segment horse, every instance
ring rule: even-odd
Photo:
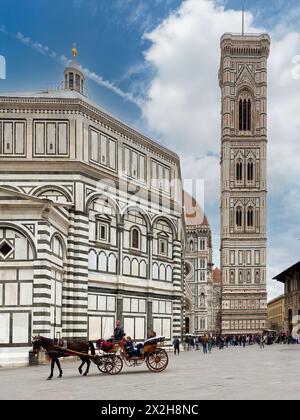
[[[60,342],[56,339],[52,339],[41,336],[37,336],[33,338],[32,342],[33,348],[33,352],[36,353],[42,348],[45,349],[51,360],[51,372],[47,380],[51,380],[53,376],[55,362],[59,370],[59,374],[58,378],[61,378],[63,373],[59,360],[60,357],[64,357],[73,356],[67,350],[67,349],[72,350],[77,352],[89,354],[89,348],[91,351],[91,355],[95,355],[95,348],[93,342],[89,341],[81,340],[67,340],[67,348],[66,350],[60,350],[55,346],[59,346]],[[82,373],[82,368],[86,362],[87,365],[86,371],[82,375],[85,376],[88,374],[91,362],[88,357],[80,356],[82,362],[78,369],[80,374]]]

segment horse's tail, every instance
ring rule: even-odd
[[[89,341],[89,347],[91,351],[91,355],[95,355],[95,349],[94,345],[92,341]]]

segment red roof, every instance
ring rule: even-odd
[[[184,203],[185,217],[187,226],[209,225],[207,218],[203,210],[197,202],[194,197],[191,196],[191,195],[184,191]]]
[[[213,282],[216,283],[221,283],[221,270],[217,267],[213,269]]]

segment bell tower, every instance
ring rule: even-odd
[[[219,83],[221,90],[221,232],[222,307],[222,334],[254,334],[262,331],[266,326],[267,307],[266,278],[266,206],[267,184],[266,164],[267,142],[267,62],[270,46],[270,37],[266,34],[235,34],[225,33],[221,39],[221,59],[219,73]]]

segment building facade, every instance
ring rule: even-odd
[[[202,209],[195,199],[185,192],[184,195],[184,202],[186,226],[185,275],[186,290],[185,297],[186,301],[185,314],[185,329],[186,333],[197,335],[201,335],[215,332],[214,302],[213,301],[214,296],[212,270],[212,249],[211,230],[207,219]]]
[[[222,282],[222,334],[231,334],[257,333],[265,328],[267,316],[266,281],[266,203],[267,186],[266,165],[267,141],[267,62],[270,46],[270,37],[266,34],[252,34],[246,35],[224,34],[221,39],[221,60],[219,74],[219,82],[221,90],[222,109],[221,142],[221,260]]]
[[[270,301],[267,306],[268,316],[268,328],[280,332],[285,331],[285,296],[281,295]]]
[[[64,89],[44,92],[0,94],[0,291],[0,364],[27,362],[32,336],[87,338],[91,340],[110,337],[117,319],[122,321],[126,334],[140,340],[145,339],[148,330],[153,330],[171,340],[174,335],[180,335],[183,327],[182,313],[183,297],[183,263],[184,225],[181,184],[180,165],[178,156],[97,107],[84,94],[84,77],[79,66],[74,61],[65,71]]]
[[[212,279],[213,277],[213,290],[212,313],[214,329],[215,334],[220,335],[221,333],[221,316],[222,294],[222,285],[221,270],[217,267],[216,266],[213,270]]]
[[[296,333],[300,328],[300,262],[298,262],[281,273],[274,277],[274,279],[283,283],[284,283],[284,331],[291,333]]]

